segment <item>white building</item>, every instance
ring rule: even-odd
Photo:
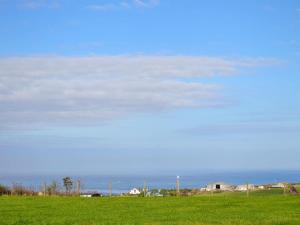
[[[134,195],[139,195],[141,193],[137,188],[133,188],[133,189],[129,191],[129,194]]]
[[[235,188],[232,185],[224,183],[225,182],[215,182],[217,183],[212,183],[207,185],[206,187],[206,191],[231,191]]]
[[[254,184],[250,184],[246,185],[248,184],[244,184],[242,185],[238,185],[235,190],[240,191],[247,191],[247,189],[250,190],[254,190],[255,189],[255,185]]]
[[[92,197],[92,194],[81,194],[80,197],[83,197],[88,198]]]
[[[283,183],[276,183],[278,184],[274,184],[273,183],[272,188],[284,188],[285,186],[285,184]]]

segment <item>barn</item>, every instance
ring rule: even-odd
[[[236,188],[237,191],[241,191],[254,190],[255,189],[255,185],[253,184],[241,184],[243,185],[238,185]]]
[[[223,182],[214,182],[216,183],[211,183],[206,186],[206,191],[232,191],[234,188],[235,187],[229,184],[227,184]]]

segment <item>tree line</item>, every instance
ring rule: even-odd
[[[67,176],[67,177],[62,178],[62,185],[56,181],[52,181],[51,185],[45,183],[40,186],[39,190],[35,190],[37,189],[33,187],[26,187],[19,183],[14,183],[10,186],[2,185],[0,183],[0,195],[25,195],[29,196],[40,195],[79,195],[80,193],[80,182],[81,181],[77,180],[77,185],[75,190],[74,186],[74,182],[71,177]]]

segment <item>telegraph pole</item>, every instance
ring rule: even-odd
[[[43,187],[43,195],[46,196],[46,182],[44,182]]]
[[[246,185],[247,191],[247,197],[249,197],[249,183],[247,181],[247,187]]]
[[[109,195],[111,198],[112,194],[112,182],[110,180],[109,185]]]
[[[147,184],[145,180],[144,182],[144,188],[143,186],[144,198],[146,196],[147,188]]]
[[[77,194],[80,195],[81,189],[80,191],[81,187],[81,183],[79,178],[77,181]]]
[[[176,181],[176,195],[179,196],[180,194],[180,183],[179,178],[181,177],[177,176]]]

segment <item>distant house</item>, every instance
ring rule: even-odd
[[[91,197],[101,197],[101,194],[97,193],[82,193],[84,194],[80,194],[80,197],[90,198]]]
[[[212,183],[207,185],[206,187],[206,191],[232,191],[234,188],[235,187],[229,184],[227,184],[223,182],[215,182],[217,183]]]
[[[92,194],[81,194],[80,197],[84,197],[87,198],[92,197]]]
[[[285,186],[285,184],[283,183],[276,183],[278,184],[274,184],[270,187],[273,188],[284,188]]]
[[[255,185],[254,184],[250,184],[246,185],[248,184],[244,184],[242,185],[238,185],[235,189],[235,190],[240,191],[247,191],[247,189],[250,190],[254,190],[255,189]]]
[[[133,195],[139,195],[141,192],[136,188],[134,188],[128,192],[130,193],[128,194]]]
[[[165,195],[158,193],[154,194],[155,197],[163,197]]]

